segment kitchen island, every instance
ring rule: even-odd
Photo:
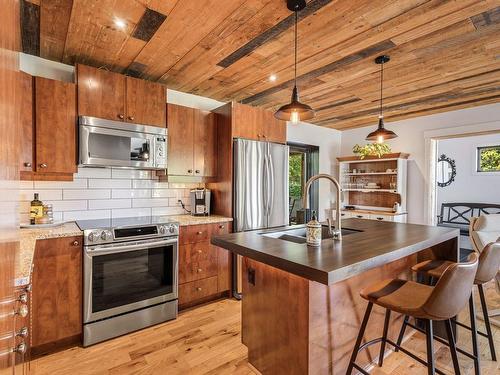
[[[390,278],[411,278],[410,267],[419,261],[433,257],[458,261],[459,249],[459,230],[448,228],[357,219],[343,220],[343,240],[324,239],[320,248],[308,247],[301,236],[304,231],[302,226],[230,234],[211,238],[213,244],[243,256],[242,341],[248,348],[248,361],[263,374],[344,374],[350,357],[366,305],[358,294],[362,288],[380,280]],[[381,336],[383,321],[383,310],[375,308],[370,320],[366,340]],[[376,345],[359,354],[359,362],[369,368],[378,350]],[[401,316],[394,313],[389,332],[390,337],[395,337],[400,327]]]

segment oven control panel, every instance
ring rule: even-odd
[[[110,243],[115,242],[129,241],[154,238],[169,237],[179,236],[179,227],[178,223],[167,223],[165,224],[156,224],[136,226],[101,229],[90,229],[84,230],[84,245],[93,245]]]

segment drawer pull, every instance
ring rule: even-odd
[[[379,220],[383,220],[383,218],[382,217],[378,217],[375,219]]]
[[[28,315],[29,311],[28,306],[26,304],[22,304],[17,311],[16,314],[24,318]]]
[[[42,163],[38,165],[40,166],[38,167],[43,168],[47,168],[47,164],[46,163]]]
[[[204,233],[202,231],[198,231],[197,234],[200,235]]]
[[[74,246],[78,246],[79,244],[79,243],[76,239],[73,243]]]
[[[187,174],[191,174],[192,172],[192,170],[190,168],[187,172],[189,173]]]
[[[24,165],[26,167],[30,167],[33,165],[29,162],[25,162]]]
[[[26,304],[28,301],[28,295],[27,293],[23,293],[19,295],[18,301],[24,304]]]
[[[16,334],[17,338],[18,337],[26,338],[28,336],[29,332],[28,328],[26,327],[22,327]]]
[[[27,350],[27,347],[25,343],[21,343],[17,345],[17,346],[12,349],[14,353],[25,354]]]
[[[201,287],[197,287],[196,290],[198,291],[202,291],[202,288]]]
[[[197,271],[198,273],[202,273],[200,272],[204,271],[200,268],[198,268]]]
[[[200,253],[201,255],[202,251],[203,250],[197,250],[199,254]]]
[[[363,216],[362,215],[358,215],[355,217],[359,218],[363,218]]]
[[[128,119],[132,121],[135,119],[134,116],[128,116]]]
[[[219,229],[223,229],[226,227],[223,225],[219,225]]]
[[[200,170],[195,170],[195,173],[198,174],[200,173]]]
[[[124,115],[122,114],[118,114],[118,118],[120,119],[124,119]]]

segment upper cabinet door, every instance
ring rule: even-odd
[[[264,136],[264,140],[271,142],[280,143],[286,143],[286,122],[279,120],[275,118],[273,113],[262,109],[262,132]]]
[[[77,137],[76,134],[76,84],[36,77],[35,81],[36,125],[36,171],[44,173],[77,173],[76,148]]]
[[[194,176],[194,163],[193,159],[194,153],[193,147],[194,127],[194,110],[191,108],[170,104],[167,105],[168,123],[168,154],[167,159],[169,175]]]
[[[119,74],[78,64],[77,69],[78,97],[78,114],[112,120],[125,121],[125,95],[126,77]]]
[[[217,172],[216,170],[217,166],[216,162],[217,158],[217,137],[215,115],[208,111],[194,110],[194,172],[195,176],[211,177],[216,176]]]
[[[126,121],[128,122],[161,127],[166,127],[166,87],[161,84],[129,77],[126,77]]]
[[[233,105],[233,137],[237,138],[241,138],[253,140],[263,140],[262,136],[260,114],[261,109],[252,106],[235,103]]]
[[[21,105],[22,105],[21,114],[21,128],[22,134],[20,152],[20,172],[32,172],[34,169],[34,136],[33,132],[34,130],[33,107],[33,77],[27,73],[19,72],[21,79],[22,100]]]

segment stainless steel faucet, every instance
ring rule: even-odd
[[[333,176],[326,174],[320,174],[313,176],[307,181],[304,189],[303,200],[303,208],[305,209],[309,208],[308,200],[310,187],[313,182],[322,178],[330,180],[336,188],[336,204],[335,223],[332,230],[332,224],[330,218],[327,219],[328,224],[329,232],[333,239],[341,240],[341,213],[340,209],[341,203],[341,190],[340,186],[338,182]]]

